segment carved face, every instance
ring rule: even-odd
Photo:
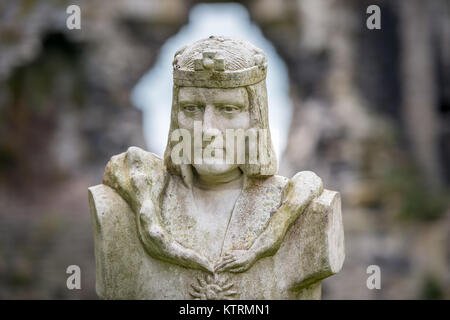
[[[226,129],[243,129],[244,131],[250,128],[249,100],[247,92],[245,88],[231,88],[227,89],[211,88],[185,87],[181,87],[178,96],[178,122],[179,128],[186,129],[191,132],[191,137],[194,137],[194,122],[202,122],[201,130],[203,135],[215,136],[219,131],[223,138],[223,145],[225,146]],[[222,174],[237,168],[238,164],[228,164],[225,162],[226,156],[226,151],[223,147],[224,156],[222,161],[211,163],[193,164],[199,175],[211,175]],[[204,150],[210,142],[203,142],[202,145]]]

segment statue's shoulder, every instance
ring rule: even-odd
[[[290,180],[286,177],[278,175],[274,175],[261,180],[261,184],[267,187],[274,187],[281,190],[285,188],[289,181]]]
[[[167,176],[167,171],[162,158],[152,153],[137,147],[130,147],[127,151],[112,157],[106,166],[103,178],[103,184],[115,189],[120,194],[128,201],[136,192],[156,186],[162,186]]]
[[[295,184],[300,184],[304,186],[304,187],[315,188],[322,187],[323,185],[322,179],[316,174],[314,172],[310,171],[301,171],[296,173],[293,177],[289,179],[289,181]]]
[[[323,190],[323,183],[321,178],[312,171],[300,171],[293,176],[292,178],[276,175],[263,179],[258,187],[266,193],[268,192],[276,196],[280,203],[284,201],[288,192],[290,192],[295,201],[303,201],[304,197],[309,198],[312,194],[315,197],[321,194]]]
[[[287,178],[286,176],[275,175],[263,178],[259,178],[251,179],[249,185],[254,190],[259,190],[256,192],[264,195],[269,194],[273,196],[273,198],[280,202],[285,198],[287,192],[292,189],[297,198],[301,199],[305,196],[312,194],[318,195],[322,193],[323,189],[323,184],[322,180],[318,175],[311,171],[300,171],[291,178]]]
[[[311,197],[316,198],[322,194],[323,190],[323,181],[318,175],[311,171],[301,171],[296,173],[293,177],[289,179],[288,185],[293,192],[293,196],[292,198],[294,202],[301,202]]]
[[[275,175],[262,178],[252,178],[248,179],[247,186],[246,188],[250,189],[257,190],[257,193],[261,193],[263,194],[268,192],[274,195],[281,194],[289,182],[289,179],[283,176]]]
[[[163,159],[157,155],[142,149],[138,147],[132,146],[127,151],[111,157],[111,158],[106,166],[103,179],[103,183],[107,185],[113,184],[111,179],[120,179],[121,176],[125,175],[129,175],[132,170],[153,176],[154,175],[158,176],[166,172]]]
[[[301,171],[297,173],[291,178],[289,178],[282,176],[274,175],[259,181],[261,186],[270,187],[274,187],[278,189],[284,190],[290,185],[294,184],[300,187],[307,189],[319,189],[323,187],[322,179],[318,175],[311,171]]]
[[[157,155],[151,152],[146,151],[136,146],[132,146],[127,149],[127,151],[111,157],[110,161],[108,162],[107,169],[109,165],[113,165],[124,164],[130,167],[134,164],[144,164],[146,163],[156,168],[158,167],[163,168],[163,159]]]

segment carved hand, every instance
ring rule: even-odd
[[[252,250],[234,250],[230,252],[225,254],[215,268],[215,272],[223,272],[230,271],[228,272],[238,273],[243,272],[247,270],[256,262],[257,258],[256,253]]]
[[[184,247],[180,245],[180,254],[181,254],[179,258],[178,263],[186,267],[195,269],[199,269],[210,273],[214,273],[214,267],[212,263],[204,256],[191,249]]]

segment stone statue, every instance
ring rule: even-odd
[[[244,40],[212,36],[182,48],[175,53],[173,64],[173,100],[169,136],[164,159],[136,147],[130,147],[127,152],[112,157],[105,169],[103,184],[89,188],[89,198],[94,230],[98,296],[108,299],[321,299],[321,279],[339,272],[344,260],[344,242],[339,193],[324,189],[320,178],[311,171],[300,172],[290,179],[276,175],[277,163],[270,136],[265,78],[267,69],[265,53]]]

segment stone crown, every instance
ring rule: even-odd
[[[266,80],[267,62],[264,52],[246,41],[225,37],[218,37],[212,36],[198,41],[191,45],[182,48],[175,53],[173,64],[173,72],[174,84],[180,86],[206,87],[213,88],[228,88],[248,86]]]

